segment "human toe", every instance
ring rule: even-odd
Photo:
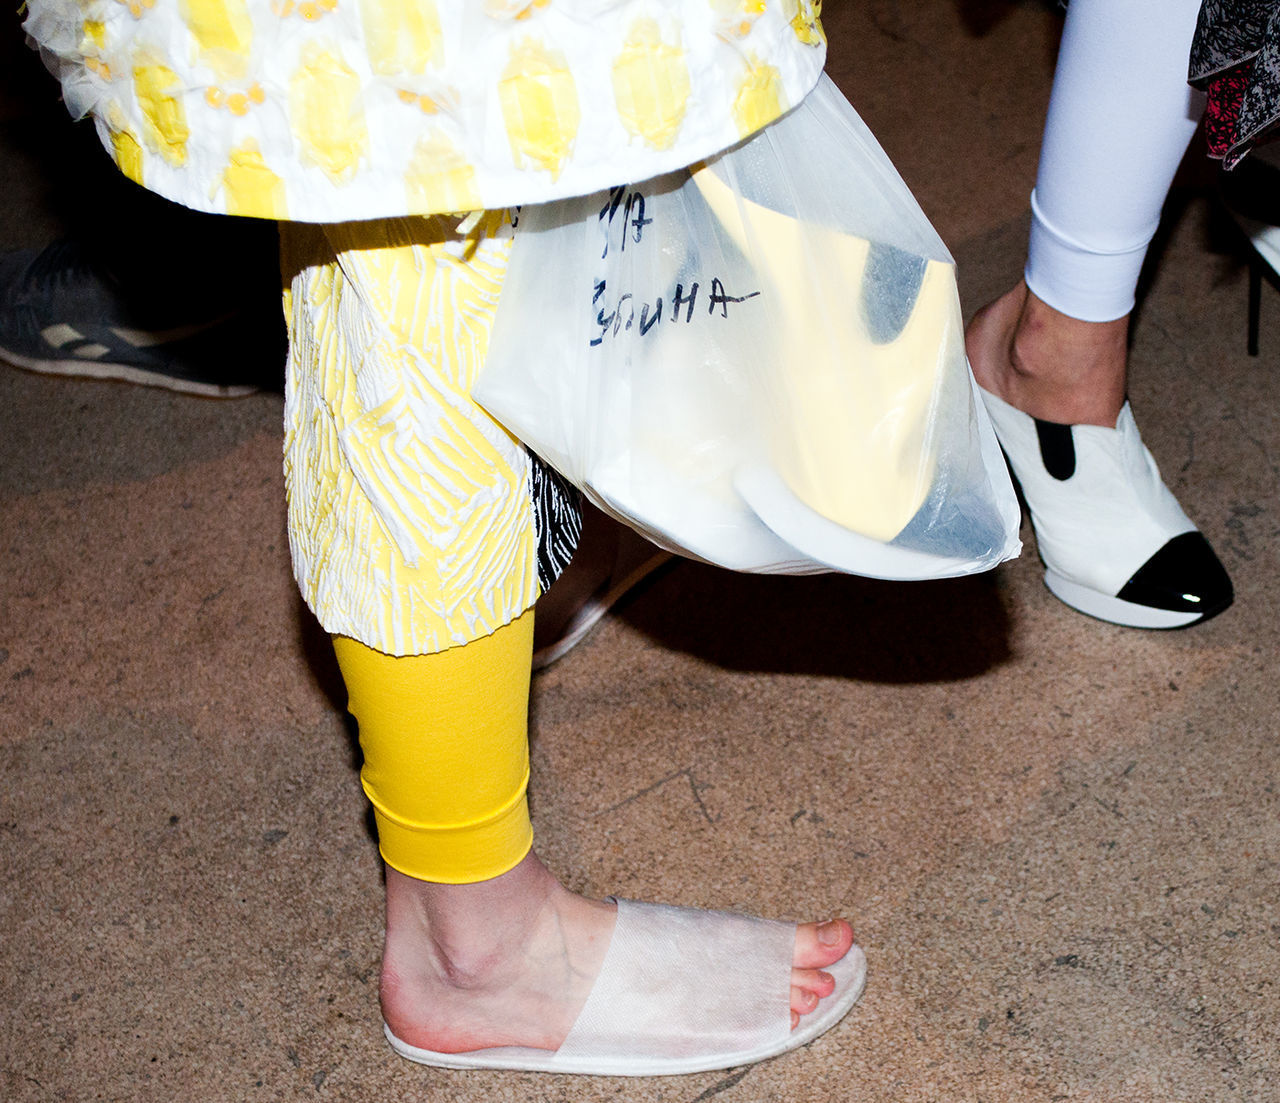
[[[854,942],[854,933],[849,923],[843,919],[834,919],[822,923],[814,922],[799,924],[796,929],[793,967],[797,970],[822,970],[840,960],[848,953]]]
[[[824,971],[813,969],[794,969],[792,975],[790,1007],[794,1015],[808,1014],[816,1009],[821,999],[828,997],[835,991],[836,983],[832,975]]]

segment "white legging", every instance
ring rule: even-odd
[[[1187,87],[1188,56],[1201,0],[1071,0],[1067,13],[1032,202],[1033,218],[1025,276],[1028,286],[1045,302],[1070,316],[1090,321],[1110,321],[1131,312],[1138,276],[1173,176],[1203,113],[1203,96]]]

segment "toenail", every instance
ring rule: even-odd
[[[834,946],[839,944],[842,938],[842,930],[841,925],[836,919],[819,924],[817,931],[819,944],[830,946]]]

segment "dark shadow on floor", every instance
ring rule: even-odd
[[[835,676],[884,683],[920,683],[969,679],[997,667],[1009,657],[1008,622],[996,577],[990,574],[952,580],[916,583],[893,583],[841,575],[790,577],[741,575],[689,562],[679,564],[620,612],[626,620],[664,646],[688,652],[731,670]]]

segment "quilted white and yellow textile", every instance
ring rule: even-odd
[[[433,653],[490,634],[527,610],[572,554],[579,527],[572,493],[471,399],[471,389],[484,358],[510,247],[510,226],[495,212],[464,234],[448,216],[368,221],[323,227],[282,225],[282,258],[290,284],[286,299],[291,338],[286,390],[285,466],[290,544],[301,593],[325,629],[394,655]]]
[[[564,485],[474,403],[469,393],[484,356],[509,251],[510,230],[494,212],[460,231],[457,218],[407,216],[489,211],[590,192],[697,162],[760,129],[800,102],[818,80],[826,54],[816,0],[29,0],[25,27],[59,81],[72,114],[93,116],[101,139],[125,174],[151,190],[197,210],[281,219],[291,333],[285,456],[293,566],[305,599],[325,628],[394,655],[436,652],[489,634],[527,610],[573,552],[579,518]]]
[[[30,0],[25,27],[60,80],[72,114],[92,114],[104,143],[126,175],[153,191],[198,210],[292,220],[324,222],[495,208],[586,193],[692,164],[750,135],[801,101],[817,80],[826,54],[816,0]]]

